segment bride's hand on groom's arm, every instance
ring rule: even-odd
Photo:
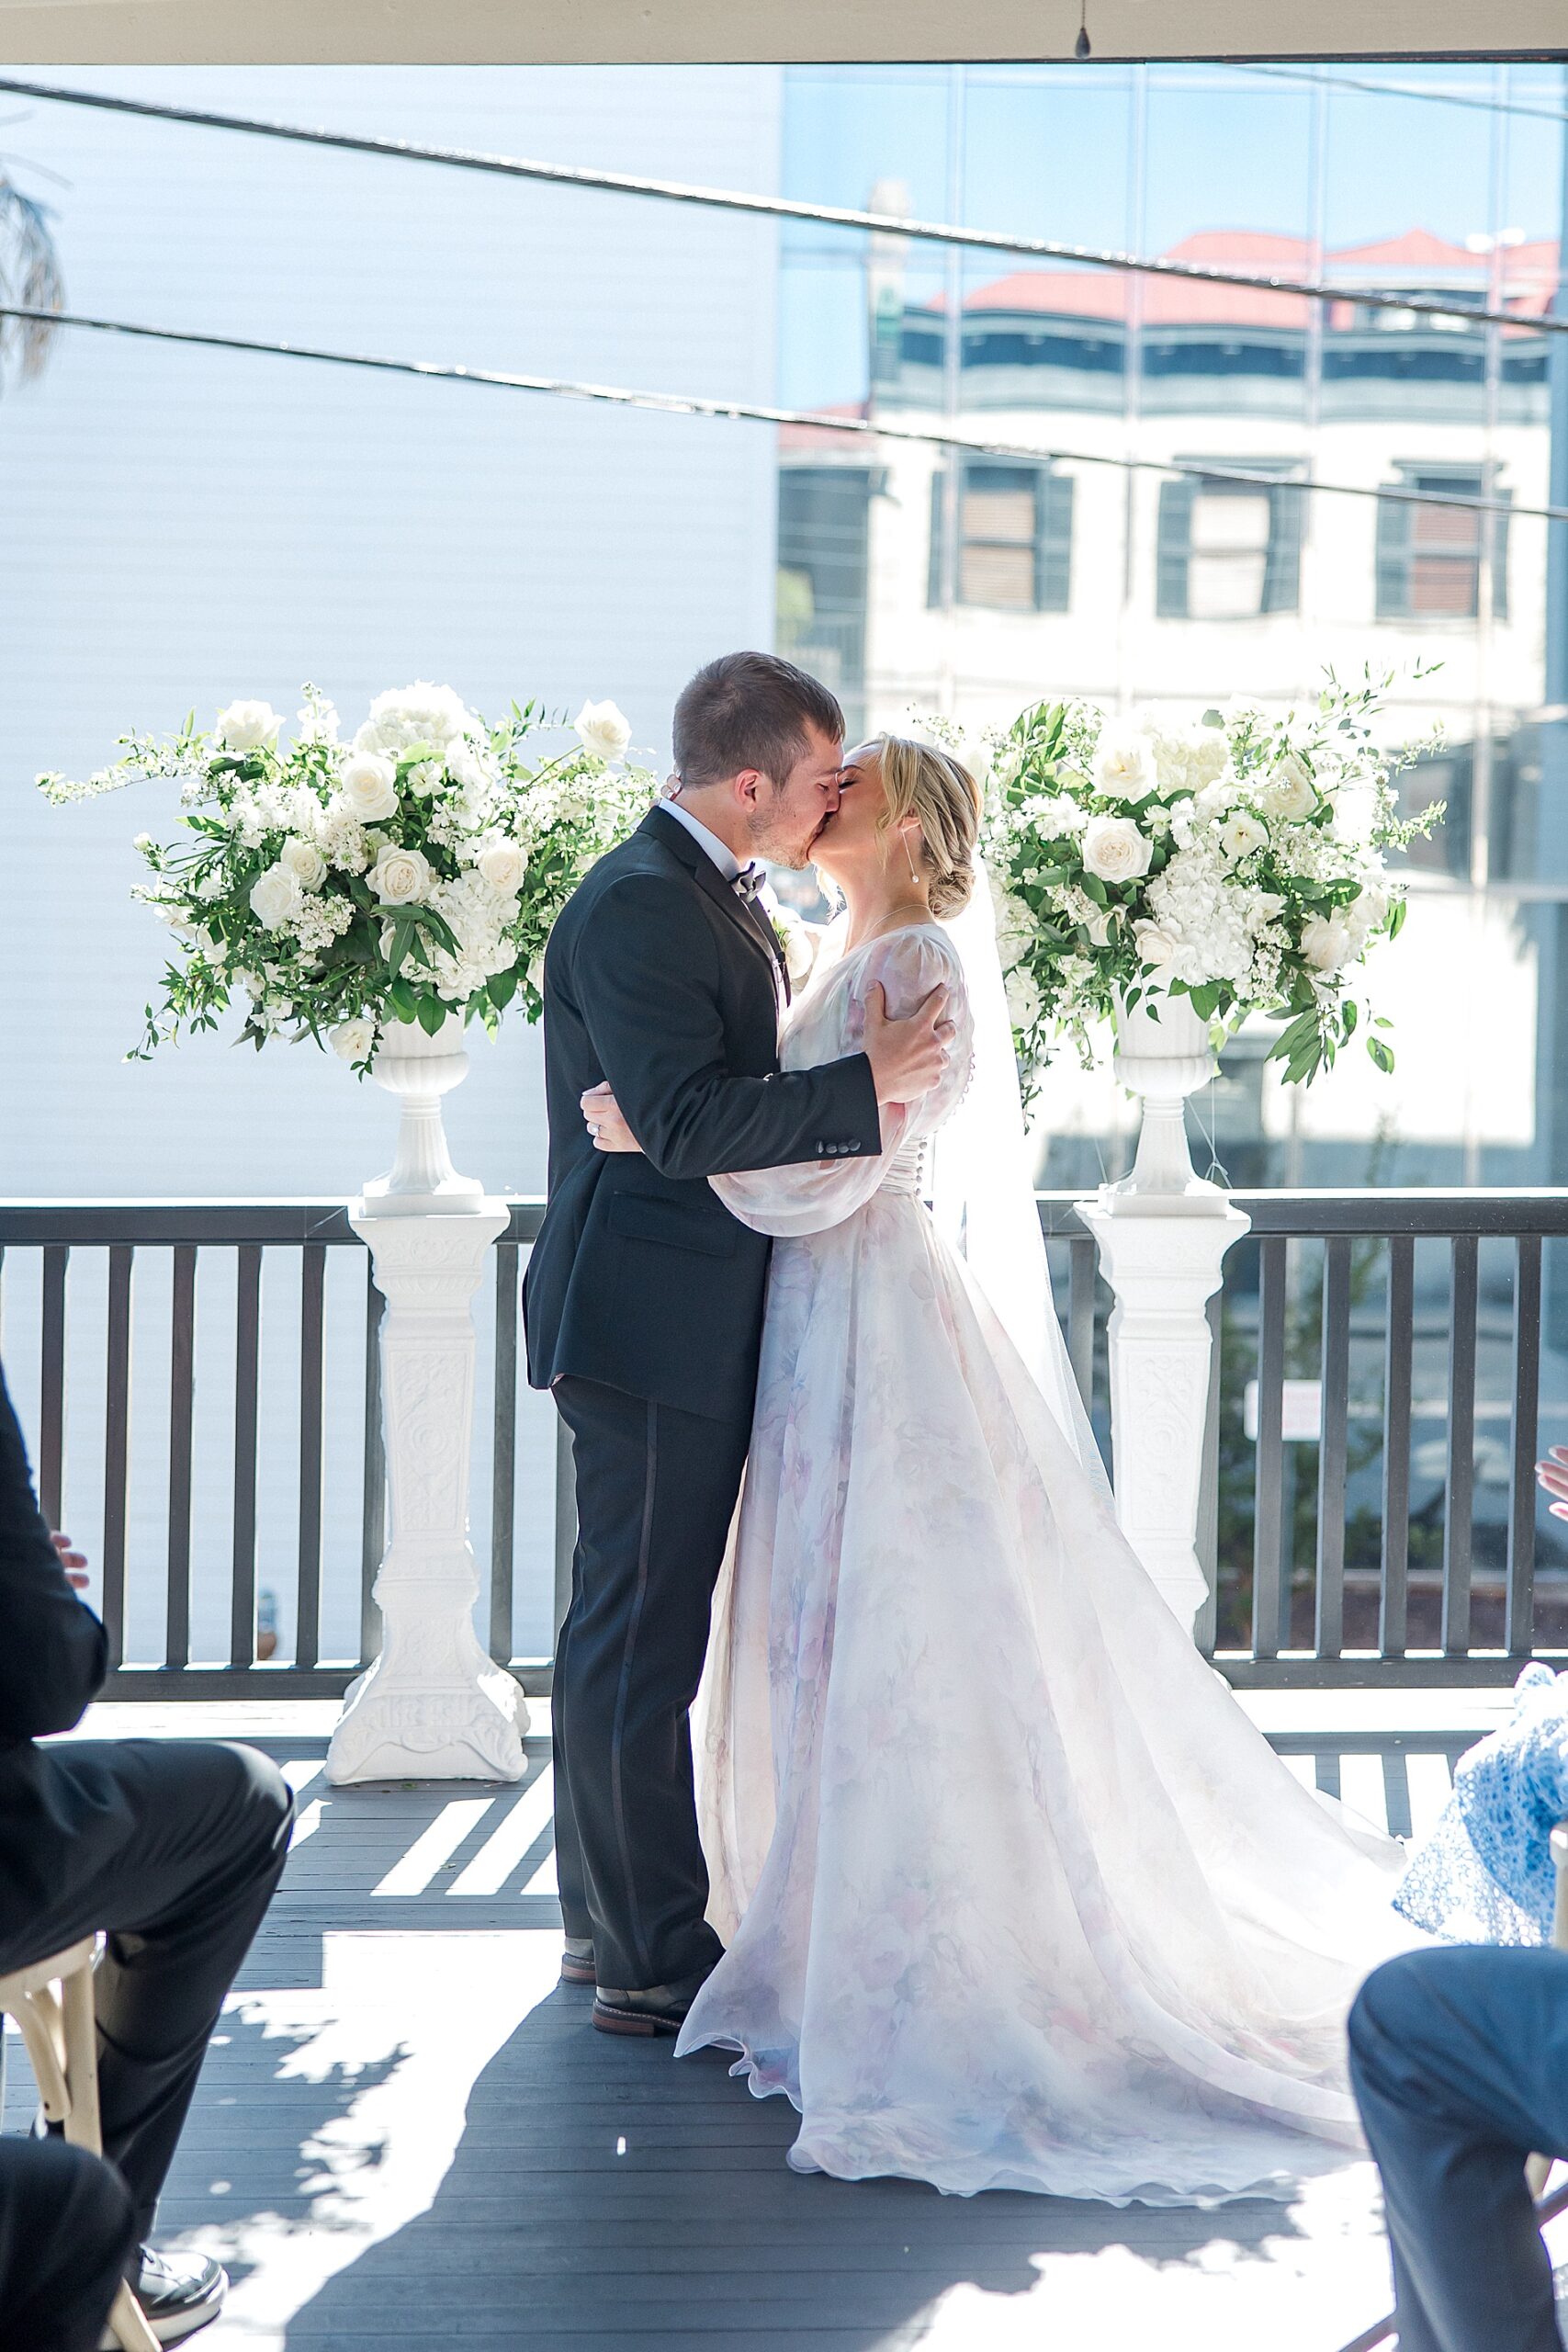
[[[580,1097],[584,1118],[595,1148],[604,1153],[641,1153],[641,1148],[628,1126],[609,1084],[602,1082]]]

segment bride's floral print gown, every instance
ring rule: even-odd
[[[897,1015],[945,982],[958,1030],[948,1074],[929,1097],[885,1119],[884,1156],[713,1179],[732,1212],[776,1241],[750,1464],[697,1715],[699,1799],[725,1958],[696,2000],[677,2047],[734,2046],[754,2091],[785,2093],[802,2114],[791,2164],[842,2176],[911,2175],[959,2194],[1000,2186],[1122,2202],[1277,2193],[1359,2143],[1343,2060],[1345,2014],[1364,1970],[1405,1939],[1387,1906],[1401,1850],[1303,1789],[1250,1724],[1145,1576],[963,1262],[943,1244],[920,1200],[920,1149],[963,1097],[971,1031],[957,955],[941,926],[894,932],[828,964],[798,1003],[784,1046],[786,1068],[854,1050],[874,982]]]

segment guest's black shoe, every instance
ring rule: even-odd
[[[592,1938],[564,1938],[559,1981],[569,1984],[593,1984],[595,1981],[594,1951]]]
[[[163,2346],[179,2342],[218,2318],[231,2283],[225,2271],[215,2260],[195,2254],[165,2255],[148,2245],[140,2251],[140,2273],[131,2281],[152,2334]],[[112,2347],[118,2340],[107,2331],[101,2344]]]
[[[596,2029],[609,2034],[643,2037],[677,2034],[705,1978],[706,1971],[674,1984],[631,1991],[598,1986],[592,2008],[592,2022]]]

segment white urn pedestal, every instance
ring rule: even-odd
[[[468,1072],[460,1023],[454,1018],[433,1038],[414,1029],[388,1033],[372,1074],[402,1100],[402,1116],[393,1170],[349,1204],[350,1223],[371,1250],[376,1280],[388,1303],[381,1335],[383,1406],[389,1497],[389,1539],[373,1589],[383,1618],[382,1651],[350,1690],[329,1747],[325,1773],[333,1783],[409,1778],[520,1779],[528,1713],[516,1680],[485,1654],[471,1620],[481,1580],[468,1537],[468,1487],[476,1341],[470,1306],[491,1247],[508,1224],[508,1207],[453,1170],[442,1125],[441,1098]]]
[[[1130,1176],[1077,1205],[1117,1300],[1109,1322],[1110,1371],[1117,1515],[1129,1542],[1176,1615],[1190,1633],[1208,1591],[1195,1546],[1212,1342],[1205,1306],[1221,1283],[1224,1254],[1251,1225],[1221,1188],[1196,1176],[1185,1132],[1184,1101],[1214,1072],[1207,1029],[1186,998],[1159,995],[1154,1018],[1145,997],[1118,1019],[1117,1080],[1143,1100],[1138,1151]]]

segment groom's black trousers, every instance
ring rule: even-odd
[[[573,1439],[579,1526],[570,1602],[558,1645],[553,1700],[557,1867],[566,1934],[592,1937],[600,1984],[641,1990],[707,1973],[722,1950],[705,1917],[709,1884],[696,1825],[689,1721],[707,1645],[711,1608],[749,1445],[751,1410],[713,1419],[580,1378],[561,1376],[552,1390]]]

